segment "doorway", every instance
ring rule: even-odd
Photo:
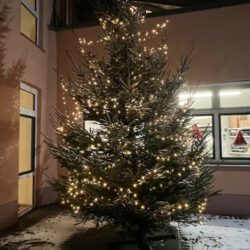
[[[36,159],[35,155],[36,143],[36,131],[37,109],[37,90],[21,82],[20,89],[20,106],[19,129],[19,169],[18,192],[18,215],[20,216],[31,210],[34,206],[35,196],[35,177]]]

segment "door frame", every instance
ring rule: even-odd
[[[35,189],[36,185],[36,165],[37,161],[36,157],[37,139],[37,106],[38,100],[37,102],[38,91],[30,86],[22,82],[20,84],[20,90],[23,90],[34,95],[34,110],[32,110],[20,107],[19,117],[24,117],[31,118],[33,126],[32,131],[32,153],[31,151],[32,157],[32,165],[33,165],[30,171],[21,173],[18,174],[18,180],[24,178],[33,177],[33,182],[32,189],[33,187],[32,194],[33,194],[32,201],[32,205],[29,207],[19,212],[18,213],[18,217],[20,217],[30,211],[35,207],[36,195]]]

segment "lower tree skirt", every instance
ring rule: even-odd
[[[169,249],[173,249],[177,250],[179,248],[178,245],[178,240],[174,234],[164,234],[166,235],[151,236],[147,237],[143,242],[143,240],[135,239],[126,240],[108,243],[106,247],[110,250],[115,250],[119,249],[123,250],[128,249],[148,250]],[[172,246],[167,246],[167,245],[171,245]]]
[[[120,235],[114,227],[104,226],[98,229],[96,228],[90,228],[86,231],[80,231],[73,235],[68,239],[61,245],[62,249],[73,249],[96,250],[150,250],[176,250],[180,249],[179,245],[179,240],[173,232],[165,231],[161,232],[157,232],[153,235],[149,235],[144,241],[136,239],[126,239]]]

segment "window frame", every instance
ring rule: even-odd
[[[211,117],[212,121],[211,123],[212,125],[212,133],[213,145],[212,150],[213,148],[213,153],[211,158],[208,159],[215,160],[215,142],[214,144],[215,140],[214,127],[214,118],[213,114],[192,114],[192,117],[196,117],[207,116]]]
[[[32,110],[21,107],[20,108],[20,116],[26,117],[28,118],[32,118],[32,142],[34,147],[32,148],[36,149],[37,145],[37,137],[36,133],[37,129],[37,102],[38,104],[37,98],[38,94],[37,90],[22,82],[20,84],[20,90],[23,90],[34,95],[34,109]],[[34,159],[33,164],[34,162],[34,167],[32,171],[27,171],[30,173],[34,172],[36,169],[36,164],[35,149],[34,151]]]
[[[19,176],[22,176],[27,174],[32,173],[35,171],[35,143],[36,127],[36,119],[35,117],[20,113],[20,117],[24,117],[30,119],[31,119],[32,123],[31,140],[31,163],[30,170],[25,171],[20,173],[19,171]]]
[[[28,38],[31,41],[37,45],[39,45],[39,21],[40,23],[39,16],[39,8],[40,4],[39,0],[36,0],[36,4],[35,9],[25,0],[21,0],[21,8],[23,4],[23,6],[36,18],[36,37],[35,41],[34,41],[21,31],[21,34]],[[22,20],[21,21],[22,23]]]
[[[239,113],[241,114],[237,113],[238,114],[233,113],[223,114],[219,114],[219,118],[220,132],[220,158],[224,160],[224,159],[227,160],[235,159],[236,160],[242,160],[240,159],[250,160],[250,156],[248,157],[241,158],[239,157],[223,157],[222,152],[222,132],[221,128],[222,130],[221,123],[221,117],[227,115],[227,116],[238,115],[250,115],[250,111],[246,112],[248,113]]]
[[[212,115],[213,124],[214,128],[213,129],[214,143],[213,148],[214,146],[214,159],[209,159],[209,165],[213,166],[228,167],[250,167],[250,158],[228,158],[222,157],[222,152],[221,129],[221,119],[220,119],[222,115],[241,115],[250,114],[250,106],[246,107],[235,107],[220,108],[220,100],[219,91],[229,89],[236,88],[238,89],[243,88],[250,88],[250,81],[241,81],[239,82],[229,82],[205,84],[195,85],[189,85],[187,86],[190,90],[201,91],[207,90],[212,91],[212,107],[207,109],[193,109],[191,113],[192,116]],[[181,88],[180,92],[184,91]]]

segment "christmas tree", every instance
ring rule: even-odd
[[[68,113],[57,111],[57,118],[52,121],[59,138],[58,143],[47,140],[51,152],[59,161],[62,167],[69,172],[58,181],[53,180],[53,185],[57,190],[62,203],[72,209],[74,215],[87,220],[92,219],[99,223],[103,222],[120,227],[130,236],[138,238],[141,242],[145,241],[145,236],[160,226],[167,226],[171,220],[188,222],[191,214],[200,213],[204,210],[207,200],[213,193],[210,187],[212,180],[212,170],[206,166],[205,141],[206,135],[194,138],[192,129],[189,124],[191,117],[189,103],[181,107],[178,103],[178,92],[185,82],[186,73],[189,67],[189,57],[182,58],[180,66],[175,74],[171,74],[168,69],[167,48],[165,41],[160,42],[157,48],[150,47],[147,42],[155,37],[167,27],[167,21],[157,24],[155,28],[149,32],[139,30],[145,21],[145,13],[125,0],[117,0],[108,5],[99,19],[103,34],[98,43],[102,43],[108,54],[108,60],[100,59],[87,48],[94,42],[79,38],[79,52],[81,59],[81,65],[74,65],[73,77],[69,79],[61,78],[61,84],[64,92],[72,98],[76,106],[73,119]],[[87,129],[86,124],[90,121],[99,129]]]

